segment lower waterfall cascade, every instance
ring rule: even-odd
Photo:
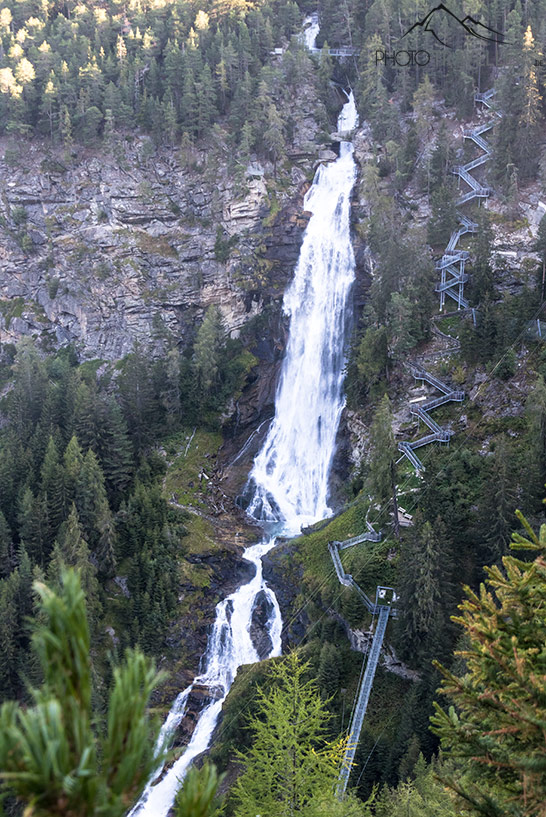
[[[284,295],[283,308],[290,320],[289,336],[276,395],[275,415],[261,449],[255,459],[245,491],[248,512],[270,532],[263,541],[244,550],[244,558],[255,566],[255,576],[217,605],[216,616],[202,662],[203,672],[177,697],[161,730],[160,742],[172,735],[184,716],[189,695],[196,684],[211,689],[211,699],[202,710],[191,739],[183,755],[162,775],[158,768],[155,780],[149,783],[128,817],[167,817],[181,782],[192,761],[209,747],[224,702],[239,667],[281,654],[282,619],[276,596],[263,579],[262,557],[276,545],[276,537],[299,534],[301,527],[332,514],[328,504],[328,482],[344,400],[343,389],[346,339],[350,316],[349,296],[355,279],[355,263],[350,236],[350,197],[357,173],[352,142],[341,142],[339,159],[320,166],[303,204],[312,214],[305,232],[293,281]],[[251,625],[258,600],[266,605],[267,654],[259,655],[251,635]],[[338,119],[337,128],[340,133],[350,133],[358,124],[355,101],[351,91]]]

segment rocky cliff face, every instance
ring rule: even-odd
[[[199,149],[155,148],[146,137],[137,137],[92,151],[80,149],[68,153],[45,142],[27,144],[20,151],[7,139],[0,146],[0,343],[16,342],[23,334],[39,337],[46,349],[74,342],[83,358],[117,359],[130,352],[136,340],[158,354],[169,339],[184,347],[192,339],[195,328],[209,304],[219,305],[228,332],[235,337],[243,325],[273,299],[279,299],[296,261],[306,220],[302,210],[304,193],[323,146],[317,142],[321,106],[309,87],[298,101],[294,142],[281,179],[273,179],[272,167],[254,162],[244,168],[234,162],[224,141],[216,136]]]

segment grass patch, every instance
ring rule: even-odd
[[[458,337],[461,325],[461,318],[458,316],[452,316],[438,319],[435,322],[436,327],[442,332],[453,337]]]
[[[220,433],[201,429],[191,430],[187,429],[172,435],[163,441],[163,447],[166,453],[168,466],[164,484],[164,494],[168,501],[174,497],[175,501],[182,505],[188,505],[200,508],[206,507],[202,496],[207,489],[207,480],[203,473],[210,477],[214,464],[217,452],[222,442],[222,437]]]
[[[169,242],[165,236],[159,236],[155,237],[150,235],[144,231],[135,231],[133,234],[138,248],[144,252],[159,255],[163,257],[167,257],[178,258],[178,253],[174,247]]]
[[[0,300],[0,312],[4,317],[6,329],[9,329],[10,323],[13,318],[17,318],[22,316],[23,311],[25,304],[23,297],[17,297],[7,300]]]

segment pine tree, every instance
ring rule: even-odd
[[[444,771],[436,762],[427,765],[422,755],[419,755],[415,767],[413,780],[408,780],[401,775],[402,780],[396,788],[384,788],[379,795],[375,807],[375,817],[455,817],[460,813],[457,809],[454,796],[436,777]]]
[[[478,222],[479,226],[475,244],[475,260],[472,269],[472,292],[474,303],[479,304],[485,300],[494,298],[495,294],[493,275],[493,271],[491,265],[492,243],[492,232],[488,215],[483,209]]]
[[[191,767],[188,772],[180,790],[176,795],[174,817],[221,817],[222,809],[221,799],[218,795],[218,788],[225,775],[218,775],[215,766],[206,761],[201,768]]]
[[[49,522],[45,497],[41,496],[34,497],[32,490],[28,487],[22,491],[19,503],[18,518],[20,539],[25,545],[32,560],[41,566],[45,565],[52,543],[51,530]]]
[[[276,177],[277,162],[282,156],[285,150],[285,142],[283,130],[283,122],[275,105],[271,103],[268,110],[267,117],[267,128],[263,135],[263,142],[273,163],[274,177]]]
[[[41,470],[41,490],[45,497],[51,534],[54,537],[64,517],[65,511],[64,475],[62,466],[60,463],[56,444],[52,436],[50,436],[47,447]]]
[[[77,486],[83,464],[83,455],[77,438],[74,434],[70,440],[64,453],[63,460],[65,483],[65,494],[67,503],[71,502],[75,499]]]
[[[442,185],[435,189],[431,196],[431,216],[427,225],[427,242],[433,247],[443,247],[447,242],[456,224],[456,211],[454,199],[452,193],[447,187]]]
[[[137,346],[134,352],[127,356],[123,363],[123,368],[118,378],[118,386],[123,412],[135,451],[140,452],[145,448],[151,438],[154,426],[158,419],[157,406],[154,402],[154,395],[151,378],[150,365],[141,348]]]
[[[124,664],[114,669],[114,682],[110,692],[105,722],[97,731],[91,707],[92,690],[89,630],[86,617],[85,599],[78,576],[72,570],[62,573],[60,593],[56,593],[40,582],[33,585],[39,598],[40,616],[33,637],[33,647],[42,667],[43,685],[32,691],[33,704],[26,709],[13,702],[4,703],[0,711],[0,762],[4,788],[12,791],[27,810],[49,817],[72,814],[82,817],[94,817],[99,813],[119,817],[126,814],[128,805],[137,798],[158,761],[153,748],[158,731],[146,712],[151,693],[163,678],[155,673],[154,664],[138,652],[127,652]]]
[[[436,713],[432,719],[433,731],[440,736],[444,751],[456,764],[455,774],[444,777],[444,781],[476,815],[503,817],[508,814],[533,817],[543,814],[546,801],[546,765],[544,751],[544,723],[546,716],[544,693],[544,644],[546,640],[546,620],[543,613],[546,603],[546,525],[536,535],[522,516],[518,514],[528,536],[514,534],[512,547],[534,552],[535,561],[521,561],[512,555],[503,557],[503,565],[486,568],[488,578],[477,594],[466,587],[467,597],[460,606],[461,614],[454,620],[464,629],[465,647],[456,653],[465,661],[462,677],[437,664],[444,677],[442,691],[452,702],[447,713],[436,703]]]
[[[75,497],[75,502],[79,518],[84,534],[93,552],[95,552],[99,541],[101,528],[104,524],[104,520],[110,512],[107,500],[103,473],[97,458],[93,451],[89,449],[84,458],[81,470],[76,484]]]
[[[536,62],[539,55],[536,48],[530,24],[525,33],[523,43],[523,61],[524,65],[523,88],[523,105],[518,124],[518,138],[516,146],[518,153],[518,165],[522,179],[533,178],[538,166],[538,159],[536,147],[541,119],[541,106],[542,98],[539,92]]]
[[[322,695],[327,698],[335,694],[338,690],[340,677],[339,660],[339,654],[334,644],[327,642],[321,647],[317,680]]]
[[[193,364],[196,377],[201,394],[204,398],[208,397],[212,390],[219,383],[219,373],[220,351],[223,343],[224,333],[220,312],[216,306],[210,306],[198,331],[193,350]]]
[[[483,561],[487,563],[497,563],[506,552],[514,525],[514,515],[516,507],[515,479],[510,448],[508,439],[503,434],[496,441],[489,472],[483,483],[483,494],[481,518],[485,551]]]
[[[0,509],[0,578],[4,578],[9,575],[13,566],[13,544],[11,531],[4,515]]]
[[[370,431],[369,473],[366,484],[368,493],[372,496],[374,504],[379,505],[382,512],[392,496],[392,465],[396,450],[392,428],[392,416],[389,398],[386,394],[382,399],[374,415]]]
[[[451,631],[449,617],[454,601],[454,589],[452,581],[453,562],[446,529],[441,520],[437,519],[434,525],[417,517],[414,521],[414,527],[402,553],[399,583],[402,615],[399,639],[401,653],[410,661],[427,665],[433,655],[444,654],[450,649],[449,638]]]
[[[93,629],[95,628],[101,613],[101,605],[99,599],[99,586],[96,576],[97,572],[90,560],[89,547],[83,537],[76,508],[73,503],[70,512],[59,533],[58,541],[55,545],[48,569],[48,578],[55,587],[60,587],[63,570],[67,567],[73,567],[79,571],[81,585],[85,595],[88,615]]]
[[[104,475],[109,499],[116,508],[131,482],[134,468],[133,461],[133,452],[125,420],[119,406],[113,397],[103,397],[98,403],[98,414],[100,423],[98,433],[97,449]]]
[[[389,360],[388,353],[388,339],[385,327],[369,326],[365,331],[357,348],[356,361],[356,367],[361,383],[363,392],[367,393],[386,375]]]
[[[546,481],[546,385],[543,377],[539,375],[526,401],[526,420],[527,424],[526,439],[526,467],[525,471],[526,481],[526,490],[530,503],[535,503],[537,498],[544,496],[544,485]]]
[[[314,682],[304,680],[309,665],[300,663],[296,653],[292,653],[272,669],[273,688],[269,695],[259,690],[256,715],[251,718],[252,744],[246,751],[237,753],[244,768],[234,787],[236,817],[287,817],[298,813],[305,817],[325,815],[350,817],[355,814],[355,805],[349,797],[339,804],[334,794],[334,786],[337,779],[341,741],[334,745],[325,743],[324,734],[330,717]]]

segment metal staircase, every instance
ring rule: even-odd
[[[410,405],[410,413],[418,418],[428,426],[432,433],[413,441],[401,441],[398,445],[398,449],[410,462],[418,473],[422,473],[425,469],[421,461],[415,453],[415,449],[436,441],[447,443],[453,432],[443,428],[430,417],[429,412],[439,406],[451,401],[461,402],[465,396],[464,391],[454,390],[442,381],[420,366],[415,365],[410,368],[414,379],[425,381],[441,392],[441,396],[429,399],[416,405]]]
[[[373,683],[386,630],[390,610],[388,606],[384,605],[380,608],[377,625],[361,685],[349,732],[349,739],[338,781],[336,792],[338,799],[342,798],[346,790],[349,777],[353,763]]]
[[[436,285],[435,290],[440,296],[440,311],[444,311],[446,295],[456,301],[458,309],[467,309],[470,305],[464,297],[464,285],[469,278],[464,269],[469,256],[468,252],[455,250],[462,235],[478,232],[478,225],[458,212],[459,227],[452,234],[442,258],[434,266],[441,274],[440,282]],[[458,199],[457,206],[461,206],[469,201],[485,199],[491,195],[491,188],[483,185],[472,176],[470,172],[486,163],[491,155],[491,147],[482,135],[496,124],[493,119],[476,127],[463,131],[463,137],[472,141],[483,151],[482,155],[463,165],[454,166],[451,171],[467,184],[470,190]],[[495,88],[475,95],[474,100],[494,110],[491,100],[495,93]]]
[[[375,604],[350,575],[345,572],[338,552],[366,541],[381,541],[381,533],[376,532],[370,523],[366,521],[367,531],[360,535],[341,542],[333,541],[328,543],[328,547],[338,579],[343,586],[354,588],[371,614],[378,616],[378,622],[359,689],[357,700],[351,721],[347,746],[340,770],[336,792],[339,799],[344,796],[355,755],[380,655],[389,616],[397,617],[398,611],[390,602],[395,602],[397,598],[393,588],[377,586]]]

